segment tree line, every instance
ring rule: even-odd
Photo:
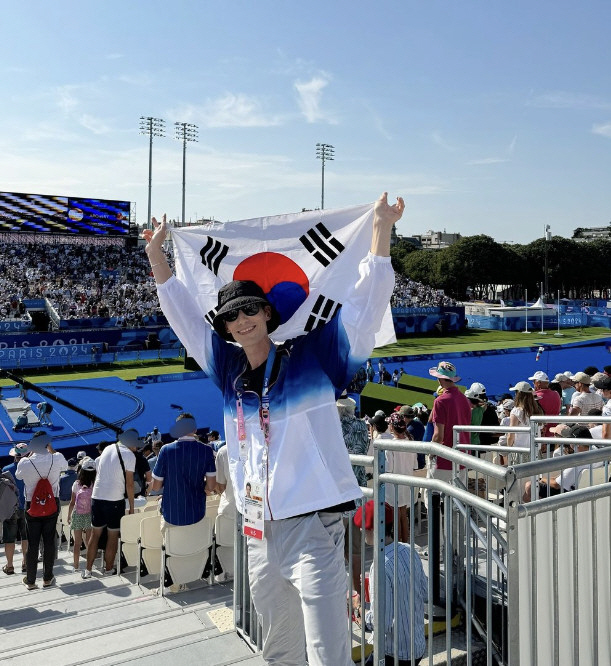
[[[415,280],[444,291],[447,295],[460,300],[468,299],[469,294],[476,299],[492,299],[496,285],[509,285],[504,296],[508,299],[523,299],[525,290],[529,292],[529,299],[538,297],[541,284],[545,282],[545,267],[547,254],[547,301],[555,301],[559,290],[561,298],[611,298],[611,240],[600,239],[583,242],[556,236],[547,241],[541,237],[526,245],[499,243],[487,235],[477,235],[462,238],[450,247],[437,250],[419,249],[403,238],[390,251],[395,271]]]

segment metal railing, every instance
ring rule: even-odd
[[[355,662],[364,664],[372,642],[376,664],[382,664],[390,644],[398,657],[398,631],[387,636],[382,621],[386,613],[385,530],[384,501],[394,506],[394,535],[398,529],[398,488],[409,487],[409,556],[428,559],[428,597],[425,608],[428,664],[443,658],[449,664],[459,650],[468,665],[483,659],[491,665],[611,664],[611,483],[609,479],[611,460],[611,440],[583,440],[589,444],[603,447],[553,458],[549,444],[568,440],[537,436],[541,423],[611,423],[611,417],[533,417],[530,428],[467,426],[454,428],[455,449],[432,443],[379,439],[374,441],[374,456],[351,456],[351,463],[373,468],[372,487],[363,489],[364,499],[373,498],[375,507],[372,587],[373,591],[374,637],[348,611],[347,620],[353,639]],[[245,540],[238,535],[236,551],[236,627],[255,649],[263,642],[248,587]],[[444,457],[452,462],[452,481],[387,473],[385,469],[387,452],[405,452]],[[540,500],[535,493],[529,501],[522,499],[527,480],[534,489],[540,476],[545,479],[579,465],[590,469],[589,483],[593,483],[593,470],[603,470],[603,482]],[[459,432],[529,432],[531,439],[529,447],[457,445]],[[367,578],[364,536],[361,532],[361,599],[365,608]],[[490,456],[511,452],[515,463],[503,466],[460,449]],[[416,616],[413,579],[408,585],[410,627],[425,620]],[[398,542],[394,538],[392,587],[396,590]],[[393,596],[392,626],[397,626],[397,596]],[[347,572],[352,572],[352,532],[348,531],[350,557]],[[408,653],[415,662],[413,630]],[[421,514],[422,499],[427,508],[426,529]],[[545,456],[540,460],[541,444],[548,444]]]

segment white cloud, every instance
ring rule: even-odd
[[[583,110],[588,109],[611,109],[611,102],[592,95],[562,91],[551,91],[533,97],[528,103],[529,106],[544,108],[571,109]]]
[[[207,127],[266,127],[282,125],[284,121],[281,115],[268,114],[264,109],[262,101],[255,97],[242,94],[227,93],[220,98],[208,101],[202,106],[187,105],[168,111],[168,115],[181,119],[181,122],[192,122]]]
[[[431,138],[434,143],[450,153],[456,150],[456,148],[448,143],[442,136],[439,131],[432,131]]]
[[[607,138],[611,138],[611,122],[606,123],[594,125],[592,129],[592,133],[603,136]]]
[[[486,158],[468,160],[465,164],[470,166],[473,165],[477,166],[480,165],[487,165],[491,164],[504,163],[509,161],[509,159],[505,158],[491,157]]]
[[[332,124],[337,124],[337,122],[328,112],[324,112],[321,108],[322,95],[324,90],[330,82],[331,78],[329,74],[324,73],[314,76],[308,81],[295,81],[294,86],[298,94],[298,104],[302,113],[305,117],[308,123],[325,122]]]
[[[109,126],[100,119],[95,117],[88,114],[84,114],[79,117],[79,122],[81,125],[95,134],[104,134],[109,132],[110,130]]]

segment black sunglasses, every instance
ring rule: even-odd
[[[257,314],[260,310],[261,306],[259,303],[251,303],[244,306],[234,310],[232,310],[222,315],[223,320],[226,322],[232,322],[237,320],[240,310],[247,316],[253,316]]]

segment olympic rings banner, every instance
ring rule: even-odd
[[[348,297],[359,278],[358,265],[369,251],[372,235],[373,203],[336,210],[321,210],[223,223],[211,223],[204,226],[171,229],[174,248],[177,275],[195,295],[203,315],[211,322],[217,302],[217,291],[231,280],[253,280],[259,284],[280,314],[281,325],[272,336],[278,342],[304,334],[331,319]],[[376,338],[376,347],[396,341],[389,304]]]

